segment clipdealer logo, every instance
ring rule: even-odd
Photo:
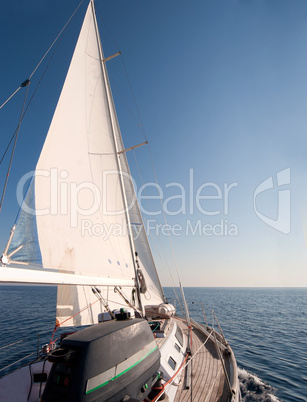
[[[278,231],[284,234],[289,234],[291,230],[291,190],[285,186],[290,185],[291,179],[290,171],[290,167],[277,173],[277,184],[274,185],[273,176],[268,178],[258,185],[254,193],[254,210],[256,214],[264,223]],[[277,220],[267,216],[260,212],[257,206],[257,199],[259,195],[265,192],[271,193],[272,191],[276,191],[277,188],[278,190]]]
[[[185,187],[180,183],[167,183],[164,189],[155,183],[146,183],[138,190],[132,177],[123,172],[113,171],[103,172],[101,184],[88,181],[80,183],[70,179],[68,171],[52,168],[48,170],[40,170],[28,173],[21,178],[17,187],[17,200],[22,210],[27,214],[39,216],[50,215],[50,217],[57,215],[68,216],[70,227],[75,228],[81,227],[82,235],[97,236],[120,236],[125,234],[127,229],[125,213],[131,210],[135,216],[135,205],[137,201],[141,212],[148,217],[164,214],[172,216],[181,215],[197,216],[194,212],[202,216],[197,220],[187,218],[183,224],[180,220],[171,226],[166,223],[160,225],[157,220],[148,219],[144,228],[148,234],[153,231],[164,235],[231,236],[239,236],[239,226],[229,218],[230,205],[235,202],[230,194],[238,190],[239,182],[225,183],[222,186],[212,182],[205,182],[194,189],[194,171],[190,168],[189,182]],[[253,192],[253,204],[248,207],[253,208],[255,215],[268,226],[284,234],[289,234],[291,229],[291,218],[290,167],[269,177],[260,183]],[[125,183],[130,183],[130,187],[135,189],[135,193],[129,201],[126,212],[123,204],[107,196],[118,185],[120,174],[125,175]],[[39,203],[34,205],[30,195],[34,192],[34,180],[28,188],[33,190],[25,193],[29,196],[24,197],[24,191],[28,182],[34,178],[44,185],[45,192]],[[268,217],[263,209],[263,202],[267,202],[272,207],[272,196],[277,197],[277,201]],[[147,201],[156,201],[155,208],[147,210]],[[142,233],[134,228],[137,237]],[[132,227],[138,224],[133,222]],[[149,188],[149,193],[144,193]],[[103,216],[102,220],[97,218]]]

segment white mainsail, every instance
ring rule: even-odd
[[[14,255],[14,260],[30,264],[42,262],[43,268],[53,268],[78,275],[99,276],[126,281],[135,279],[134,250],[129,232],[130,220],[135,224],[143,224],[131,181],[121,177],[120,171],[130,174],[125,154],[118,154],[123,146],[106,72],[100,43],[93,2],[91,1],[88,8],[64,85],[31,183],[24,202],[8,254],[22,246]],[[97,315],[104,310],[89,286],[73,286],[59,285],[58,289],[57,308],[57,319],[60,324],[65,321],[65,325],[85,325],[97,322]],[[158,304],[163,302],[163,293],[150,250],[143,225],[141,233],[135,241],[135,246],[148,289],[142,300],[144,304]],[[101,290],[111,309],[116,308],[124,304],[123,300],[114,290],[113,286],[104,286]],[[122,288],[128,299],[133,300],[131,288]],[[125,209],[125,198],[130,206],[130,219]],[[29,236],[25,234],[25,227],[33,233]]]

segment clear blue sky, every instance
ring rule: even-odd
[[[177,235],[172,237],[182,283],[187,286],[307,286],[307,253],[305,236],[307,227],[307,1],[232,1],[183,0],[151,1],[140,0],[96,1],[98,22],[105,21],[123,56],[149,142],[156,172],[168,209],[175,214],[166,216]],[[1,87],[0,96],[1,104],[29,75],[76,7],[77,1],[18,1],[1,3],[0,10]],[[18,210],[15,193],[16,184],[23,173],[34,168],[63,83],[86,6],[85,2],[68,29],[30,111],[23,122],[5,202],[0,219],[0,245],[2,250]],[[136,114],[120,59],[109,61],[109,70],[125,145],[129,147],[144,140],[122,100],[122,93]],[[21,90],[0,112],[1,150],[5,148],[17,124],[23,97]],[[154,181],[147,148],[135,150],[144,183]],[[101,31],[106,56],[119,50],[103,25]],[[254,194],[259,185],[271,176],[274,187],[261,192],[256,198],[257,215],[254,209]],[[7,156],[0,168],[0,184],[2,189],[8,160]],[[277,187],[277,173],[285,170],[289,178]],[[192,213],[189,193],[191,168],[194,182]],[[159,210],[159,201],[154,200],[150,204],[142,202],[145,209]],[[157,264],[163,270],[159,254],[156,250],[157,239],[152,245]],[[186,193],[186,204],[171,198],[182,193],[182,187]],[[167,249],[167,237],[162,235],[163,250],[172,266]],[[33,77],[32,88],[36,86],[45,65]],[[130,167],[140,185],[132,154]],[[227,209],[223,203],[227,201],[224,186],[229,187]],[[164,284],[169,285],[168,275],[161,273]],[[198,196],[215,196],[215,200],[196,197],[199,188]],[[164,224],[163,216],[157,215],[157,223]],[[168,185],[175,182],[183,186]]]

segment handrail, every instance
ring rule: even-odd
[[[7,348],[19,343],[24,342],[24,340],[30,340],[27,338],[25,338],[7,345],[0,347],[0,350]]]
[[[0,372],[8,368],[21,361],[35,354],[36,354],[36,350],[35,352],[29,354],[14,362],[10,364],[5,367],[0,369]]]
[[[229,343],[227,342],[225,337],[221,328],[218,320],[214,310],[212,310],[212,314],[213,314],[217,324],[219,328],[221,334],[226,345]]]
[[[206,324],[207,327],[208,325],[207,318],[206,317],[203,303],[201,303],[203,313],[205,322]]]
[[[219,337],[221,337],[221,335],[217,332],[214,329],[215,328],[208,327],[210,326],[205,327],[201,324],[192,319],[191,320],[192,325],[207,335],[209,334],[208,328],[209,329],[213,329],[216,335]],[[217,339],[217,341],[223,350],[226,350],[224,349],[229,348],[228,344],[227,347],[220,341],[222,340]]]
[[[214,336],[216,343],[218,353],[220,361],[221,361],[222,366],[225,376],[226,380],[229,390],[230,393],[232,393],[232,390],[229,378],[221,353],[215,334],[215,332],[214,331]]]

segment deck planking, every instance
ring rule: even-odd
[[[226,401],[228,396],[225,374],[214,342],[209,339],[207,343],[201,347],[201,345],[206,341],[207,336],[200,331],[194,328],[192,334],[192,359],[190,363],[191,365],[191,385],[189,389],[185,389],[185,379],[186,371],[183,373],[174,402],[218,402]],[[187,326],[181,322],[179,324],[186,333],[188,332]],[[200,347],[202,348],[195,354]]]

